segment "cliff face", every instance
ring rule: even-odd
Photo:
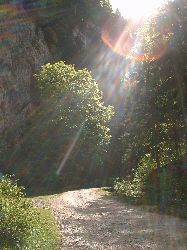
[[[97,7],[98,9],[93,9],[100,5],[98,0],[98,4],[94,1],[89,10],[86,6],[82,6],[83,2],[87,5],[88,1],[77,1],[77,5],[73,5],[68,1],[64,4],[43,6],[39,0],[32,0],[34,1],[24,0],[21,1],[13,0],[6,4],[0,4],[0,154],[3,143],[1,139],[5,140],[5,145],[7,142],[7,135],[11,132],[8,142],[9,146],[14,147],[18,142],[28,116],[33,109],[35,102],[38,98],[35,87],[34,74],[42,65],[48,62],[63,60],[68,63],[72,63],[79,67],[87,67],[94,68],[92,64],[93,57],[97,59],[96,63],[98,66],[98,49],[101,44],[101,38],[100,33],[102,20],[107,14],[103,14],[101,7]],[[85,14],[87,12],[90,14]]]
[[[5,5],[1,5],[1,19],[2,21],[0,25],[0,134],[2,134],[6,129],[23,126],[26,119],[27,115],[31,110],[34,104],[33,93],[34,86],[33,75],[39,67],[50,60],[49,51],[42,32],[32,21],[29,16],[21,6]]]
[[[1,20],[0,27],[0,135],[7,129],[23,126],[27,116],[33,108],[34,100],[34,90],[35,86],[33,76],[36,71],[44,64],[55,59],[55,61],[65,59],[67,62],[70,57],[69,62],[75,62],[74,57],[77,59],[80,55],[81,49],[85,49],[91,43],[91,39],[89,37],[92,29],[84,32],[81,30],[85,29],[85,24],[74,24],[73,16],[71,8],[63,11],[63,9],[59,11],[57,20],[56,18],[55,20],[56,12],[54,12],[51,19],[45,16],[46,14],[46,10],[34,8],[29,5],[23,5],[19,4],[14,5],[13,3],[11,4],[0,5],[1,12],[0,15]],[[84,26],[81,29],[80,25]]]

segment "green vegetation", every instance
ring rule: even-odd
[[[38,81],[41,92],[41,94],[45,100],[50,100],[50,104],[53,108],[53,118],[49,117],[49,122],[52,122],[56,126],[60,125],[65,140],[69,140],[69,148],[74,145],[71,153],[76,156],[72,161],[72,156],[69,160],[73,162],[69,164],[68,169],[75,173],[79,176],[83,176],[87,175],[87,172],[92,171],[91,176],[93,177],[99,170],[102,167],[103,163],[102,159],[106,153],[110,140],[111,135],[108,125],[114,113],[112,107],[105,105],[102,99],[102,94],[98,87],[98,85],[87,69],[77,70],[71,65],[67,65],[63,62],[52,64],[48,64],[42,67],[41,72],[36,76]],[[89,168],[90,166],[95,169],[91,170]],[[77,156],[77,151],[79,152]]]
[[[4,161],[11,162],[14,172],[21,182],[27,189],[29,193],[42,194],[58,192],[67,189],[77,188],[95,185],[102,181],[104,174],[104,162],[109,146],[111,135],[109,124],[114,113],[113,108],[105,105],[102,97],[102,93],[99,89],[98,85],[91,75],[89,71],[85,69],[81,70],[76,70],[74,66],[68,65],[61,61],[57,63],[44,65],[41,70],[36,76],[39,91],[41,94],[41,104],[38,109],[28,121],[27,125],[23,132],[23,145],[10,155],[9,151],[3,155]]]
[[[146,24],[141,28],[137,34],[142,46],[139,50],[144,52],[144,57],[141,57],[141,61],[137,62],[130,74],[124,78],[123,83],[131,82],[132,86],[126,87],[125,106],[125,114],[120,129],[120,135],[118,143],[118,147],[122,147],[121,154],[121,177],[114,182],[114,188],[116,192],[130,198],[148,203],[157,205],[161,211],[166,211],[172,207],[176,207],[183,216],[186,216],[187,199],[186,194],[187,172],[186,146],[187,132],[186,116],[187,112],[186,96],[187,92],[186,87],[186,67],[187,63],[186,58],[187,53],[185,45],[187,41],[184,35],[185,19],[185,14],[182,7],[176,3],[169,3],[167,7],[164,9],[153,19],[148,20]],[[176,22],[174,15],[176,14],[181,22]],[[161,55],[165,49],[166,45],[169,46],[167,52]],[[163,33],[163,28],[167,26],[167,32]],[[176,30],[178,30],[177,35],[173,30],[174,25]]]
[[[112,107],[104,105],[101,93],[96,82],[86,68],[82,70],[77,70],[71,65],[67,65],[63,62],[52,64],[48,64],[42,67],[41,72],[36,76],[41,90],[41,95],[51,101],[54,108],[55,117],[53,117],[53,122],[57,123],[62,120],[67,130],[65,133],[70,135],[81,128],[83,131],[82,135],[85,144],[89,137],[92,141],[92,146],[101,147],[105,147],[109,143],[110,135],[110,131],[107,125],[113,115],[113,111]]]
[[[136,201],[157,205],[162,212],[174,207],[185,216],[187,204],[187,88],[187,63],[186,6],[182,0],[169,2],[154,18],[149,19],[135,32],[123,32],[129,29],[128,20],[124,20],[119,13],[113,15],[109,1],[81,0],[83,1],[68,0],[44,1],[35,1],[29,6],[27,1],[22,1],[25,9],[30,8],[29,14],[36,26],[42,30],[54,61],[43,66],[35,76],[36,84],[36,99],[40,103],[29,118],[25,127],[15,129],[21,131],[20,141],[14,141],[15,130],[5,131],[0,142],[1,163],[5,172],[13,172],[28,189],[29,194],[40,194],[55,193],[60,191],[108,184],[114,178],[114,190],[119,194]],[[109,39],[108,44],[111,48],[117,40],[117,45],[123,44],[123,48],[116,51],[127,56],[130,49],[133,60],[124,61],[101,43],[101,34]],[[115,91],[122,94],[121,103],[115,107],[117,111],[115,115],[113,107],[106,105],[103,100],[103,96],[117,95]],[[105,87],[109,93],[102,93],[92,75],[87,69],[82,69],[86,64],[87,68],[97,69],[95,75],[102,81],[106,83]],[[136,47],[131,48],[133,41],[139,41]],[[109,77],[103,78],[107,71]],[[64,60],[75,65],[64,63]]]
[[[25,198],[24,189],[18,186],[16,182],[11,179],[11,177],[3,177],[0,182],[0,248],[4,250],[15,249],[39,249],[58,249],[58,231],[53,218],[51,214],[47,211],[42,210],[34,209],[31,202]]]

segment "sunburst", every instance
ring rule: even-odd
[[[124,18],[131,19],[135,19],[137,20],[142,18],[146,18],[154,14],[166,1],[166,0],[124,0],[110,0],[112,6],[114,10],[117,9],[118,9]]]

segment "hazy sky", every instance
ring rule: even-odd
[[[146,17],[154,13],[158,7],[162,5],[167,0],[110,0],[114,10],[118,8],[123,16],[127,18],[132,17],[130,18],[135,18]]]

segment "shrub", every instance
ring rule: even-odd
[[[168,165],[163,166],[159,169],[156,168],[156,162],[151,159],[150,155],[146,155],[142,160],[138,166],[138,168],[134,171],[132,175],[124,179],[117,178],[114,182],[114,189],[116,193],[122,195],[127,198],[140,202],[146,202],[146,204],[156,205],[160,212],[168,212],[175,208],[177,214],[181,216],[186,218],[187,214],[186,212],[187,202],[186,195],[187,179],[185,173],[181,173],[180,168],[176,163],[174,166]]]
[[[16,180],[14,183],[11,179],[11,177],[3,177],[0,181],[0,248],[3,249],[48,249],[43,246],[47,246],[50,248],[50,244],[54,245],[54,238],[56,241],[56,237],[52,237],[55,235],[51,230],[52,235],[49,234],[49,223],[46,223],[45,219],[41,217],[41,213],[32,207],[32,203],[27,199],[25,197],[24,192],[24,188],[18,186]],[[51,236],[53,239],[51,244]],[[50,249],[55,249],[54,247]]]
[[[139,164],[137,169],[133,172],[133,174],[131,178],[129,177],[126,179],[124,179],[120,180],[119,178],[114,181],[114,190],[118,193],[123,195],[129,198],[139,198],[143,196],[144,192],[144,188],[146,184],[146,182],[150,173],[154,168],[156,164],[155,164],[154,160],[152,160],[149,154],[146,154]]]
[[[158,203],[159,204],[161,209],[166,209],[166,208],[171,206],[180,207],[186,206],[185,192],[184,188],[184,184],[186,177],[185,175],[181,175],[180,167],[176,165],[172,166],[166,165],[167,166],[161,168],[160,171],[156,170],[157,169],[153,170],[149,176],[145,186],[146,199],[152,204],[154,203]]]

